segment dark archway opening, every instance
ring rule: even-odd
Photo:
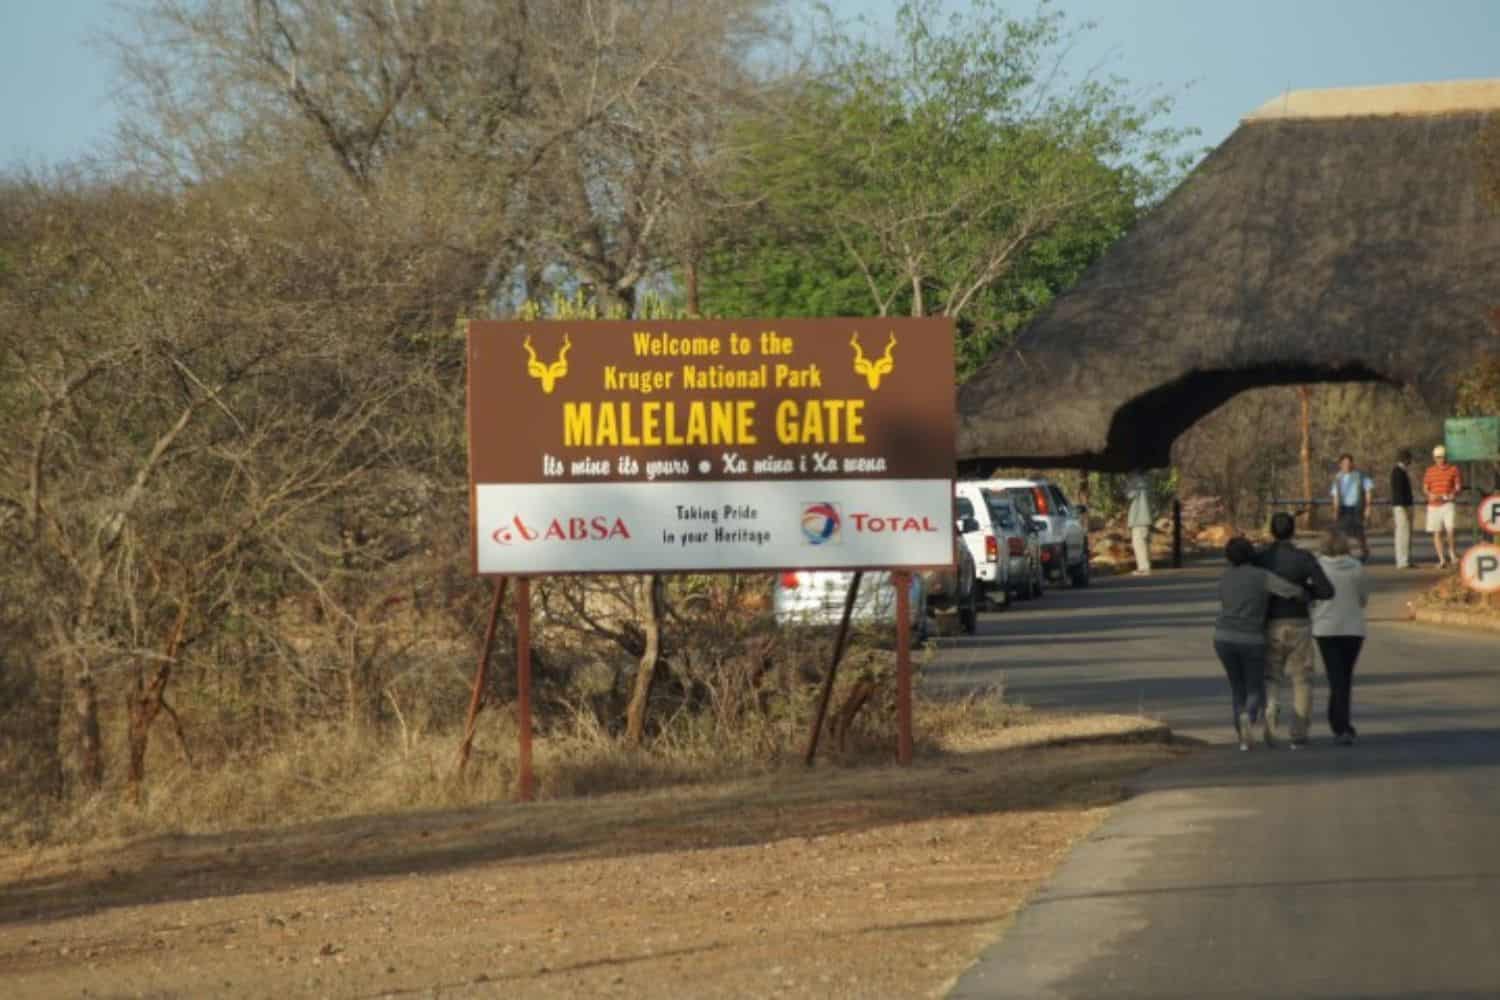
[[[1117,409],[1111,421],[1104,452],[1051,456],[989,456],[959,462],[960,478],[986,478],[1002,467],[1067,468],[1119,473],[1138,468],[1161,468],[1170,465],[1172,444],[1194,424],[1237,395],[1252,389],[1314,383],[1377,382],[1396,385],[1393,380],[1358,362],[1343,365],[1271,364],[1224,370],[1194,371],[1127,401]]]

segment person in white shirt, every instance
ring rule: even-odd
[[[1353,673],[1367,632],[1366,607],[1371,589],[1370,580],[1360,560],[1350,555],[1349,538],[1335,529],[1323,539],[1318,562],[1333,586],[1335,592],[1330,599],[1313,601],[1310,608],[1311,630],[1323,661],[1329,685],[1328,721],[1337,743],[1352,746],[1358,734],[1350,721]]]
[[[1149,538],[1153,521],[1150,503],[1150,491],[1149,482],[1141,469],[1132,471],[1127,481],[1126,494],[1130,502],[1127,518],[1136,562],[1135,575],[1149,575],[1151,570]]]

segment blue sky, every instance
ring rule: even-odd
[[[1055,0],[1071,19],[1097,21],[1098,27],[1074,56],[1078,71],[1099,65],[1136,83],[1181,92],[1172,124],[1201,129],[1203,145],[1215,145],[1232,131],[1240,117],[1286,89],[1343,86],[1500,76],[1500,0]],[[87,40],[122,23],[111,0],[0,0],[0,168],[58,162],[87,154],[106,140],[114,120],[112,66]],[[878,22],[889,22],[890,0],[833,0],[841,15],[867,14]],[[1017,12],[1030,12],[1031,2],[1012,4]]]

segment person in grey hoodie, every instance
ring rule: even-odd
[[[1328,532],[1322,543],[1318,560],[1325,574],[1333,584],[1334,594],[1331,599],[1314,601],[1311,606],[1311,630],[1323,661],[1329,685],[1328,722],[1337,742],[1343,745],[1353,745],[1357,733],[1350,721],[1352,676],[1367,630],[1365,610],[1371,589],[1370,580],[1361,562],[1350,554],[1350,540],[1338,530]]]
[[[1233,716],[1241,750],[1249,750],[1253,744],[1255,727],[1259,724],[1265,689],[1266,629],[1267,606],[1271,595],[1292,599],[1306,599],[1305,589],[1253,564],[1254,548],[1246,538],[1234,537],[1225,546],[1225,555],[1231,567],[1221,576],[1218,586],[1221,609],[1216,620],[1213,636],[1214,649],[1228,677],[1231,689]]]

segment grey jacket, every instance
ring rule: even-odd
[[[1371,589],[1370,579],[1360,561],[1348,555],[1334,557],[1317,557],[1321,567],[1334,586],[1334,594],[1331,599],[1315,601],[1311,607],[1311,628],[1313,636],[1365,636],[1367,631],[1365,610]]]
[[[1220,579],[1218,587],[1221,609],[1215,624],[1214,640],[1242,644],[1264,645],[1268,605],[1271,595],[1289,599],[1306,599],[1306,592],[1303,587],[1285,580],[1273,573],[1251,564],[1230,567]]]
[[[1129,527],[1150,527],[1153,523],[1150,505],[1150,490],[1148,480],[1143,475],[1133,475],[1127,483],[1127,495],[1130,500],[1127,522]]]

